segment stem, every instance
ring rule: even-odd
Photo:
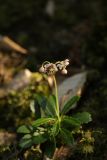
[[[54,84],[55,90],[56,103],[56,109],[58,118],[58,120],[60,115],[59,114],[59,107],[58,96],[58,92],[56,80],[55,76],[53,75]]]

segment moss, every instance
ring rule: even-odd
[[[0,100],[0,113],[2,113],[0,117],[0,127],[2,128],[6,128],[8,130],[15,131],[18,125],[25,123],[26,124],[31,122],[31,120],[35,119],[36,113],[32,113],[31,108],[30,110],[30,105],[31,101],[36,101],[36,99],[35,97],[37,93],[45,93],[43,94],[48,95],[49,93],[49,86],[47,80],[47,78],[38,73],[33,73],[31,83],[24,89],[20,91],[13,91],[6,97]],[[37,107],[37,105],[35,102],[35,107]]]

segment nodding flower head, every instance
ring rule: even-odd
[[[66,68],[69,64],[69,60],[67,59],[63,61],[59,61],[55,63],[51,63],[47,61],[45,61],[42,65],[39,70],[41,73],[44,73],[48,75],[54,75],[57,71],[61,71],[62,74],[67,74],[67,69]]]
[[[63,74],[67,74],[67,69],[66,68],[69,64],[69,59],[65,59],[64,61],[59,61],[55,63],[58,69],[61,70],[62,75]]]
[[[67,68],[66,70],[65,68],[61,70],[62,75],[63,74],[67,74]]]

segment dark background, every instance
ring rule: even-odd
[[[47,6],[49,9],[49,1],[45,0],[20,0],[22,1],[14,0],[0,0],[0,34],[10,36],[14,40],[29,50],[33,54],[29,56],[31,63],[35,63],[37,59],[39,61],[43,61],[48,58],[49,59],[62,59],[65,57],[73,58],[75,63],[79,65],[82,63],[86,64],[88,67],[101,68],[104,66],[106,67],[107,38],[107,33],[106,29],[107,23],[106,16],[107,18],[107,9],[106,11],[107,2],[104,0],[86,0],[88,1],[83,0],[79,1],[80,0],[50,0],[53,4],[53,9],[51,14],[48,10],[47,12]]]

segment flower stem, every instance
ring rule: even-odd
[[[55,76],[53,75],[54,84],[55,90],[56,103],[56,110],[58,118],[58,120],[60,115],[59,114],[59,107],[58,96],[58,92],[56,80]]]

